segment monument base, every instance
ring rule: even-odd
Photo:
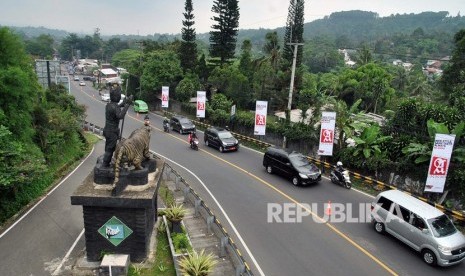
[[[83,205],[83,211],[86,246],[86,253],[88,261],[99,261],[106,254],[129,254],[131,261],[140,262],[147,258],[147,253],[149,250],[150,239],[157,216],[157,202],[158,184],[161,178],[161,171],[163,167],[163,162],[155,162],[158,173],[153,177],[148,177],[149,181],[145,185],[144,190],[134,190],[129,187],[122,191],[120,195],[116,196],[111,196],[111,190],[101,189],[96,189],[95,186],[105,186],[94,183],[94,172],[91,172],[77,189],[71,197],[71,205]]]

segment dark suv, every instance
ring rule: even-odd
[[[211,146],[219,149],[220,152],[229,151],[237,151],[239,148],[239,143],[237,139],[227,130],[222,128],[214,127],[210,127],[205,131],[204,136],[204,141],[207,146]]]
[[[181,134],[183,134],[196,131],[196,128],[192,121],[187,118],[183,116],[175,115],[177,116],[173,116],[170,120],[170,125],[172,129],[177,131]]]
[[[292,180],[292,184],[296,186],[319,182],[321,179],[321,172],[316,165],[309,162],[306,156],[296,152],[289,153],[281,149],[269,147],[264,155],[263,164],[269,174],[274,173],[279,174],[287,178]]]

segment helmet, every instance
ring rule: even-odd
[[[343,165],[344,164],[340,161],[338,161],[337,164],[338,167],[342,167]]]

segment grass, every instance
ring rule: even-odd
[[[137,264],[132,264],[129,269],[128,276],[146,276],[150,275],[171,276],[175,276],[176,274],[169,244],[168,237],[166,231],[160,231],[160,227],[157,236],[157,246],[155,254],[155,260],[153,264],[150,268],[142,268],[142,266]],[[172,192],[168,189],[164,181],[161,180],[158,194],[167,207],[174,202],[174,196]],[[161,221],[161,216],[157,218]]]
[[[168,240],[166,232],[159,231],[157,235],[157,244],[155,261],[151,268],[142,268],[138,265],[131,265],[129,269],[128,276],[146,276],[150,275],[171,276],[175,276],[176,274]]]

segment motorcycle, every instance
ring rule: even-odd
[[[198,138],[194,138],[190,143],[190,148],[194,150],[198,150],[199,148],[198,149],[199,142]]]
[[[348,189],[351,189],[351,185],[352,186],[350,178],[349,173],[348,171],[344,169],[342,172],[338,171],[335,169],[333,169],[330,174],[331,183],[332,182],[335,184],[341,185]]]
[[[164,132],[165,132],[169,133],[170,129],[170,127],[169,122],[164,122],[163,125]]]

